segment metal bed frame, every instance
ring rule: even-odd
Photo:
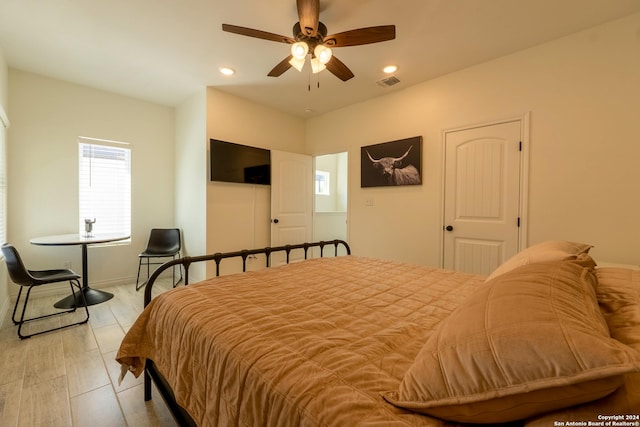
[[[220,264],[223,259],[234,258],[242,258],[242,271],[246,273],[247,260],[251,256],[261,254],[266,255],[266,268],[270,267],[272,253],[285,252],[286,256],[286,263],[289,264],[291,252],[301,248],[304,252],[304,260],[308,259],[308,249],[316,247],[320,247],[320,257],[324,256],[324,246],[334,246],[334,256],[338,256],[338,248],[341,244],[346,250],[346,255],[351,255],[350,246],[344,240],[333,240],[280,246],[230,252],[191,257],[184,257],[166,262],[155,270],[145,283],[144,308],[148,305],[152,298],[152,289],[156,280],[163,271],[176,265],[181,265],[184,269],[184,283],[186,287],[189,283],[189,268],[192,263],[199,262],[214,261],[216,265],[216,277],[220,276]],[[147,359],[145,363],[144,380],[144,400],[149,401],[152,397],[151,381],[152,379],[176,421],[181,426],[196,427],[196,423],[184,409],[177,404],[173,391],[166,380],[156,368],[152,360]]]

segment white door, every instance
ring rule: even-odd
[[[299,154],[271,150],[271,247],[284,245],[311,242],[312,236],[313,192],[313,176],[312,157]],[[284,262],[284,255],[273,254],[272,265],[277,265]],[[303,251],[296,251],[290,259],[303,259]]]
[[[506,122],[454,131],[445,133],[445,160],[443,258],[443,268],[477,274],[488,275],[499,265],[519,250],[521,190],[522,120]]]

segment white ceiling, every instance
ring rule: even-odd
[[[209,86],[287,112],[305,117],[323,113],[411,86],[417,83],[640,11],[640,0],[320,0],[320,19],[328,28],[330,34],[368,26],[396,24],[396,40],[376,44],[335,49],[333,53],[353,71],[356,77],[344,83],[326,71],[310,78],[306,67],[301,74],[292,68],[277,79],[266,74],[289,53],[289,45],[222,32],[221,23],[227,23],[289,36],[297,17],[296,0],[0,0],[0,46],[10,67],[172,106]],[[387,89],[375,83],[385,76],[380,69],[391,62],[400,68],[395,74],[401,83]],[[238,71],[233,77],[224,77],[217,72],[219,66],[230,66]]]

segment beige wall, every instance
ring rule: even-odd
[[[8,107],[8,67],[2,51],[0,48],[0,105],[4,108],[5,113],[9,114]],[[4,319],[9,307],[8,278],[4,261],[3,259],[0,263],[0,318]],[[0,147],[5,147],[7,136],[7,131],[0,123]],[[5,242],[0,242],[1,244]]]
[[[174,153],[175,157],[176,185],[175,202],[176,224],[183,232],[183,255],[194,256],[205,254],[207,247],[206,223],[207,219],[206,204],[206,190],[207,162],[203,143],[206,139],[206,92],[203,90],[184,101],[176,110],[176,132]],[[205,266],[200,263],[195,263],[190,269],[190,282],[201,280],[205,279]]]
[[[531,114],[530,138],[529,245],[548,239],[564,239],[587,242],[596,246],[592,252],[597,260],[633,264],[640,264],[637,246],[640,236],[638,184],[640,180],[640,119],[640,13],[630,17],[455,73],[382,97],[308,120],[306,141],[308,153],[319,154],[348,150],[350,171],[349,205],[350,242],[355,254],[392,258],[429,265],[440,265],[441,243],[443,130]],[[399,188],[360,188],[359,150],[362,146],[419,135],[423,135],[423,186]],[[375,206],[365,207],[365,199],[372,199]]]
[[[130,244],[89,248],[89,267],[91,284],[96,287],[129,280],[137,274],[137,255],[146,245],[150,227],[174,226],[174,128],[174,109],[13,69],[9,69],[9,103],[11,107],[11,125],[8,143],[8,177],[10,189],[8,203],[9,241],[15,245],[31,268],[62,267],[65,261],[70,260],[74,270],[81,271],[80,247],[45,247],[30,245],[28,239],[37,236],[78,232],[78,136],[85,136],[132,143],[132,238]]]
[[[305,123],[303,119],[275,111],[271,109],[219,91],[213,88],[207,88],[207,139],[202,141],[204,152],[208,157],[208,145],[211,138],[252,146],[290,152],[301,153],[304,147]],[[238,250],[243,248],[264,247],[270,245],[270,187],[206,181],[207,189],[207,216],[206,221],[207,253]],[[208,267],[208,276],[213,275],[215,266]]]
[[[5,59],[4,54],[0,47],[0,102],[4,107],[6,113],[8,114],[8,66]]]

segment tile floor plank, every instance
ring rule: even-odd
[[[29,386],[23,389],[19,412],[18,427],[48,426],[66,426],[71,425],[71,418],[66,379],[64,376],[51,379]]]
[[[80,426],[103,427],[127,427],[124,417],[117,399],[111,386],[108,385],[84,394],[71,398],[71,409],[73,417],[73,424]]]
[[[65,363],[70,396],[74,397],[82,394],[110,384],[110,379],[105,368],[101,355],[98,349],[94,349],[86,352],[81,352],[65,357]]]
[[[123,411],[130,426],[143,427],[177,427],[178,425],[167,408],[161,396],[154,386],[152,391],[153,399],[140,405],[140,400],[144,401],[144,386],[141,384],[118,393],[118,397]]]
[[[25,341],[27,346],[25,365],[25,376],[24,376],[25,388],[51,379],[65,376],[64,354],[61,335],[55,332],[29,338]]]
[[[22,388],[22,380],[12,382],[0,385],[0,418],[2,425],[13,426],[17,424],[19,412]]]

